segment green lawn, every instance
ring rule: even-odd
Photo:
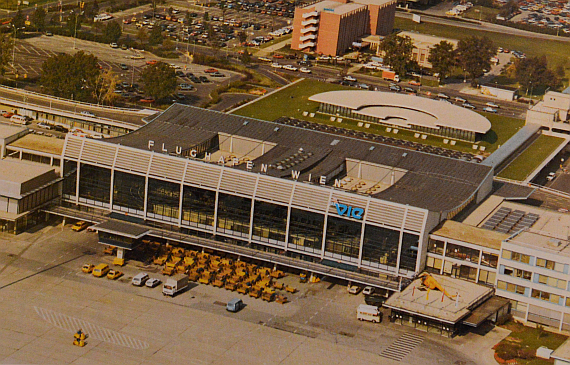
[[[463,17],[477,20],[490,21],[495,20],[496,16],[500,11],[500,9],[496,8],[483,7],[479,6],[475,6],[463,13]]]
[[[514,160],[503,170],[502,170],[498,176],[509,179],[522,181],[533,171],[563,142],[562,138],[555,137],[551,136],[541,135],[538,139]]]
[[[511,346],[534,353],[538,347],[543,346],[555,350],[566,341],[568,337],[564,335],[540,330],[532,327],[528,327],[510,320],[510,322],[502,326],[512,331],[510,335],[498,344],[498,346],[503,345]],[[531,359],[526,359],[516,358],[517,363],[521,365],[551,365],[553,361],[549,361],[537,358]]]
[[[561,64],[568,68],[568,56],[570,53],[570,42],[566,42],[549,40],[541,40],[493,32],[462,28],[425,22],[418,24],[409,19],[405,19],[396,17],[394,27],[403,30],[416,30],[421,33],[444,37],[454,39],[458,39],[470,36],[487,36],[499,47],[518,50],[527,54],[527,56],[535,56],[546,55],[551,69]]]
[[[415,138],[413,131],[399,130],[397,135],[387,132],[385,126],[371,124],[369,128],[357,125],[361,121],[344,118],[342,123],[331,122],[329,116],[316,113],[318,108],[318,103],[308,101],[309,97],[318,93],[336,90],[349,90],[353,88],[334,84],[325,83],[306,79],[236,111],[235,114],[258,119],[271,121],[283,116],[287,116],[299,119],[342,127],[407,140],[448,148],[464,152],[473,152],[472,143],[458,141],[455,146],[443,143],[444,137],[433,136],[429,135],[426,140]],[[491,121],[491,129],[478,144],[486,147],[486,152],[492,152],[518,131],[525,124],[523,120],[486,113],[480,113]],[[303,112],[315,113],[315,117],[303,116]]]

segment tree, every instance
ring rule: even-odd
[[[60,54],[50,57],[42,64],[41,77],[41,83],[44,88],[44,91],[52,95],[65,98],[84,101],[89,101],[93,100],[93,95],[100,72],[97,57],[80,51],[73,55],[67,54]]]
[[[0,34],[0,75],[4,75],[6,71],[12,56],[12,51],[14,44],[13,39],[9,35],[5,34]]]
[[[237,36],[239,40],[240,44],[244,43],[246,42],[248,37],[246,32],[244,31],[240,31]]]
[[[67,29],[69,33],[72,37],[75,37],[77,30],[78,32],[81,28],[81,18],[78,13],[73,14],[73,13],[68,16],[68,18],[66,24]]]
[[[99,6],[97,1],[95,0],[94,2],[89,5],[85,7],[85,11],[84,14],[87,20],[88,19],[89,21],[93,21],[94,16],[98,14],[99,10]]]
[[[137,31],[137,33],[136,37],[138,38],[141,43],[145,43],[148,39],[148,35],[146,29],[142,27]]]
[[[401,75],[404,75],[407,67],[411,61],[413,46],[411,38],[407,36],[402,37],[396,34],[391,34],[385,38],[380,44],[380,48],[384,53],[384,63],[390,65],[394,71]]]
[[[11,23],[14,28],[15,35],[17,38],[19,30],[23,30],[25,27],[25,19],[20,9],[19,9],[15,15],[12,19]]]
[[[117,99],[118,95],[114,92],[119,81],[118,77],[111,69],[107,69],[98,76],[96,80],[96,84],[94,90],[94,96],[98,104],[103,104],[112,105],[115,100]]]
[[[163,41],[163,35],[160,26],[156,26],[151,30],[148,41],[151,46],[161,45]]]
[[[506,18],[517,11],[518,11],[518,3],[514,0],[509,0],[501,9],[499,13],[499,15],[504,17]]]
[[[103,30],[103,35],[105,42],[110,43],[115,43],[118,41],[122,34],[121,26],[115,21],[109,21],[111,22],[107,22],[105,27]]]
[[[517,80],[528,92],[529,88],[536,87],[548,87],[555,88],[559,86],[560,80],[557,76],[554,71],[548,68],[547,59],[545,55],[540,57],[534,57],[522,59],[517,59],[515,62],[515,76]]]
[[[247,65],[251,63],[251,55],[246,49],[242,55],[241,54],[240,61],[243,63],[241,64]]]
[[[36,30],[42,32],[45,28],[46,12],[44,8],[42,7],[38,7],[33,13],[31,19],[32,22]]]
[[[161,99],[170,95],[175,91],[177,84],[175,70],[169,65],[163,62],[157,62],[156,64],[145,67],[141,73],[140,77],[145,93],[157,100]]]
[[[476,86],[478,78],[482,76],[486,70],[490,70],[491,66],[491,59],[496,53],[497,48],[489,38],[485,37],[480,37],[472,36],[467,38],[461,39],[458,43],[457,52],[459,63],[470,77],[472,86]]]
[[[454,48],[452,44],[446,41],[442,41],[430,49],[430,53],[428,57],[428,62],[432,63],[432,70],[440,74],[440,80],[444,80],[448,76],[452,68],[455,63],[455,55]]]

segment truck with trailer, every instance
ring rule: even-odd
[[[163,295],[175,296],[179,292],[183,290],[188,287],[189,279],[187,275],[183,274],[179,274],[167,279],[163,287]]]
[[[399,76],[394,72],[396,71],[387,70],[383,70],[382,73],[382,78],[385,80],[393,81],[395,82],[399,82],[400,80]]]

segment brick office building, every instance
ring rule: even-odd
[[[293,26],[293,32],[291,48],[295,50],[299,50],[327,55],[338,55],[342,53],[361,37],[366,34],[379,35],[388,35],[393,29],[396,5],[396,0],[359,0],[352,2],[348,0],[326,0],[310,4],[303,7],[296,8]]]

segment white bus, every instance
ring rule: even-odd
[[[379,323],[382,321],[382,314],[379,309],[378,307],[370,305],[360,304],[357,309],[357,319],[363,321],[369,321]]]
[[[25,125],[29,124],[28,117],[25,117],[20,115],[14,114],[16,115],[11,116],[10,120],[11,122],[23,125]]]

